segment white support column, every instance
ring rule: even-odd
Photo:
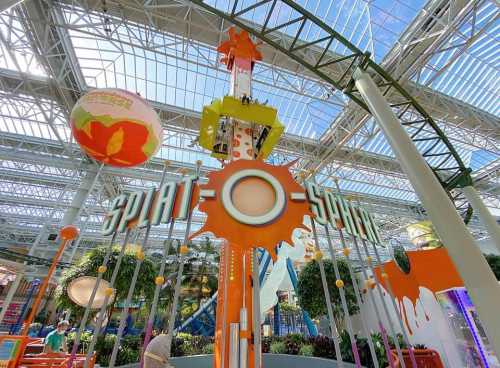
[[[466,197],[471,205],[474,211],[478,216],[482,223],[485,225],[486,229],[490,236],[498,251],[500,252],[500,225],[496,221],[494,217],[485,205],[481,198],[473,186],[467,186],[462,188],[462,192]]]
[[[481,319],[496,356],[500,356],[500,319],[497,314],[500,309],[500,286],[484,257],[446,193],[388,104],[378,88],[369,75],[361,70],[357,70],[354,76],[356,86],[385,135],[404,171],[408,177],[434,225],[458,271],[461,276]]]
[[[97,172],[88,171],[85,176],[82,180],[73,198],[70,206],[65,213],[61,222],[61,227],[73,224],[77,220],[80,213],[84,206],[85,202],[89,195],[92,191],[96,183],[100,173],[102,169],[102,164]]]
[[[2,305],[2,308],[0,314],[0,324],[1,324],[8,309],[16,292],[19,287],[20,283],[24,277],[24,273],[22,272],[18,272],[15,279],[14,280],[11,284],[8,291],[5,299]]]

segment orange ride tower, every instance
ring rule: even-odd
[[[275,258],[276,254],[275,248],[282,240],[292,244],[291,237],[294,229],[302,227],[304,214],[312,217],[303,187],[298,184],[289,170],[294,162],[281,166],[273,166],[262,161],[277,143],[285,127],[278,121],[276,109],[252,100],[251,93],[252,70],[255,62],[261,59],[261,54],[246,32],[237,33],[230,28],[229,40],[222,43],[217,50],[224,54],[223,61],[231,72],[230,96],[213,101],[211,105],[204,107],[200,127],[200,145],[212,151],[212,155],[226,160],[223,170],[208,173],[208,183],[200,187],[200,199],[199,210],[207,214],[207,220],[201,229],[191,235],[192,238],[205,232],[211,232],[216,236],[227,240],[221,250],[216,318],[214,368],[261,368],[259,282],[256,249],[261,246]]]
[[[235,244],[226,243],[221,250],[216,317],[214,368],[230,368],[230,354],[231,324],[239,324],[239,341],[247,340],[247,349],[246,354],[240,350],[240,360],[246,360],[246,362],[240,362],[240,366],[250,367],[254,365],[255,353],[260,354],[260,351],[256,352],[254,348],[254,339],[252,307],[253,299],[252,286],[253,248],[245,249]],[[245,102],[249,102],[251,91],[252,70],[255,62],[262,59],[261,55],[245,30],[238,33],[232,27],[229,31],[229,40],[224,42],[218,47],[218,51],[224,54],[222,60],[231,72],[230,95]],[[251,123],[232,119],[230,126],[232,127],[232,139],[230,143],[228,157],[230,161],[255,159],[254,142],[254,134]]]

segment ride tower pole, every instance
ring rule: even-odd
[[[259,368],[261,359],[255,359],[255,354],[262,354],[254,349],[254,336],[261,331],[254,331],[255,327],[254,318],[261,318],[253,315],[253,298],[252,281],[253,249],[242,251],[227,241],[222,247],[221,252],[218,283],[215,338],[214,368],[243,368],[250,367]],[[237,33],[232,27],[229,31],[230,39],[224,42],[218,47],[218,51],[225,55],[222,60],[227,66],[231,73],[230,86],[230,96],[240,100],[243,105],[251,103],[251,91],[252,71],[255,61],[261,60],[260,54],[246,32]],[[228,160],[254,160],[256,156],[254,140],[254,128],[252,123],[231,118],[227,118],[226,123],[226,132],[229,136],[228,143]],[[239,326],[239,339],[231,339],[231,325],[233,332]],[[239,346],[234,346],[237,340]]]

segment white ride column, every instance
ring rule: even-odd
[[[484,225],[492,241],[496,246],[499,253],[500,251],[500,226],[494,217],[485,205],[481,198],[473,186],[467,186],[462,188],[462,192],[466,197],[471,205],[474,211],[478,216],[481,221]]]
[[[368,74],[361,70],[357,70],[354,75],[356,86],[385,135],[392,149],[420,199],[464,282],[479,315],[496,356],[500,357],[500,320],[499,316],[500,304],[500,286],[488,264],[445,191],[399,121],[376,85]]]
[[[231,119],[232,122],[233,132],[232,142],[230,142],[230,151],[229,155],[231,160],[247,159],[250,160],[254,159],[253,138],[253,132],[251,123],[240,121],[235,119]],[[251,61],[240,58],[236,58],[231,72],[230,93],[235,98],[250,102],[251,90],[251,80],[252,76]]]

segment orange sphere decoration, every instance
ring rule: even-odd
[[[82,96],[75,105],[71,113],[70,120],[72,131],[76,141],[85,152],[96,160],[112,166],[121,167],[129,167],[139,165],[145,162],[155,154],[161,145],[163,134],[159,117],[152,107],[142,98],[138,95],[121,89],[95,89]]]
[[[79,233],[78,229],[74,226],[73,225],[69,225],[64,227],[60,230],[60,236],[65,240],[71,240],[75,239],[78,235]]]

